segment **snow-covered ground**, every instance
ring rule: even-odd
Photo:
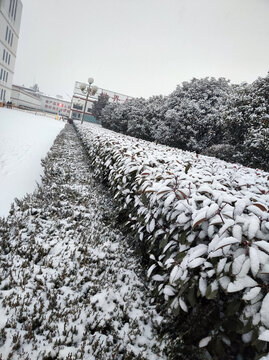
[[[53,118],[37,115],[23,111],[0,108],[0,216],[7,216],[12,202],[15,198],[21,198],[27,193],[33,192],[36,187],[36,182],[40,182],[40,176],[42,173],[41,160],[46,154],[52,145],[56,136],[64,126],[63,122],[57,121]]]

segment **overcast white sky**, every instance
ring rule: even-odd
[[[23,0],[23,12],[14,79],[15,84],[30,86],[37,82],[41,90],[51,95],[61,94],[65,97],[72,95],[75,81],[86,81],[89,76],[93,77],[97,86],[128,95],[147,97],[158,94],[169,94],[182,81],[208,76],[225,77],[236,83],[244,81],[252,82],[259,76],[265,76],[269,70],[269,0],[75,0]]]

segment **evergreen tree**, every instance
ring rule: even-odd
[[[104,107],[108,104],[109,100],[109,96],[106,94],[101,93],[98,97],[98,99],[97,101],[93,103],[92,112],[93,116],[99,121],[101,121],[101,114]]]

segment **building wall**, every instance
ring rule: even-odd
[[[110,90],[99,88],[95,95],[90,95],[87,102],[85,111],[84,120],[91,122],[96,122],[96,119],[92,115],[92,107],[94,102],[98,100],[98,95],[105,94],[109,96],[109,102],[113,102],[122,103],[133,97],[122,94]],[[83,93],[80,88],[81,82],[75,82],[74,93],[72,98],[71,107],[70,117],[73,119],[81,119],[83,113],[86,100],[86,96]]]
[[[15,65],[16,57],[19,35],[21,20],[22,10],[22,4],[21,0],[0,0],[0,101],[9,101],[11,96],[12,83]]]
[[[10,99],[15,106],[20,107],[24,107],[32,109],[46,112],[55,114],[64,115],[69,117],[71,105],[71,102],[61,99],[54,97],[48,96],[36,91],[31,88],[27,88],[22,86],[12,85],[12,90]]]
[[[36,110],[41,110],[41,103],[40,96],[39,96],[29,89],[14,85],[12,85],[12,89],[10,101],[11,99],[12,103],[12,104],[18,107],[23,107]]]
[[[61,99],[44,95],[41,94],[41,109],[46,112],[68,116],[69,116],[71,106],[71,102]]]

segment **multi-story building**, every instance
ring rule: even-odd
[[[98,88],[98,91],[93,95],[89,95],[87,102],[86,107],[85,106],[86,99],[86,95],[82,92],[81,87],[82,82],[75,82],[74,92],[72,97],[70,117],[73,119],[81,119],[85,107],[85,111],[84,120],[91,122],[96,122],[95,118],[92,114],[92,107],[94,102],[98,100],[98,96],[101,94],[105,94],[109,96],[109,102],[115,102],[122,103],[126,101],[132,97],[101,88]]]
[[[41,101],[41,107],[42,111],[48,112],[61,115],[63,116],[67,116],[69,117],[71,105],[71,102],[58,97],[53,97],[46,95],[42,94],[40,95]]]
[[[21,0],[0,0],[0,102],[5,101],[9,101],[11,96],[12,85],[12,81],[14,72],[18,42],[22,11],[22,4]]]
[[[59,115],[64,116],[69,116],[71,106],[71,102],[63,99],[62,97],[54,97],[44,94],[38,90],[34,88],[27,88],[23,86],[12,85],[12,91],[10,99],[15,106],[32,110],[36,110]]]

